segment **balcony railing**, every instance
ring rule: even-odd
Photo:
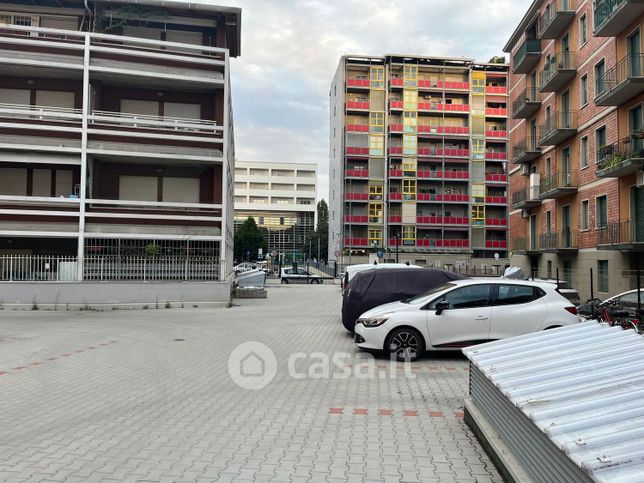
[[[469,90],[469,82],[446,81],[425,79],[418,79],[418,88],[425,89],[433,89],[456,90]]]
[[[361,156],[368,156],[369,154],[369,148],[367,147],[357,147],[347,146],[346,149],[346,155]]]
[[[527,87],[522,93],[521,92],[513,102],[513,117],[517,119],[524,119],[533,115],[539,108],[541,104],[538,93],[537,87]]]
[[[363,101],[348,101],[347,100],[346,105],[347,110],[369,110],[369,102]]]
[[[516,52],[513,59],[513,72],[519,74],[524,74],[530,72],[535,67],[539,60],[541,53],[541,41],[537,39],[526,39]]]
[[[421,134],[427,133],[428,134],[456,135],[469,136],[469,127],[465,126],[444,126],[422,125],[418,125],[418,133]]]
[[[356,192],[346,192],[345,195],[345,200],[348,201],[364,201],[364,202],[368,201],[369,197],[368,193]]]
[[[505,240],[486,240],[485,243],[485,247],[488,248],[497,248],[506,249],[507,247],[507,241]]]
[[[512,162],[518,164],[532,161],[540,156],[541,150],[538,144],[537,138],[529,136],[515,144],[512,148]]]
[[[617,36],[625,30],[640,14],[644,12],[644,4],[639,0],[596,0],[594,6],[594,35],[601,37],[613,37]]]
[[[539,195],[539,186],[534,186],[530,188],[527,187],[521,190],[512,193],[512,207],[516,209],[519,208],[527,208],[540,205],[542,201],[536,197]]]
[[[619,177],[627,175],[640,170],[644,164],[644,134],[634,135],[624,139],[617,143],[602,147],[597,154],[597,176],[602,178],[609,177]]]
[[[345,170],[345,176],[347,177],[364,178],[368,178],[369,176],[369,171],[366,169],[347,169],[349,170]]]
[[[644,54],[629,54],[621,60],[612,68],[606,71],[603,77],[597,79],[598,92],[596,93],[595,102],[597,105],[612,106],[620,106],[626,102],[644,91]]]
[[[348,223],[367,223],[368,221],[368,216],[364,215],[345,215],[344,219],[346,219],[344,221]]]
[[[558,90],[568,82],[576,75],[577,63],[577,59],[576,52],[565,51],[563,52],[558,52],[554,55],[550,57],[549,63],[544,65],[544,69],[539,72],[540,88],[540,92],[553,92]],[[549,62],[546,58],[545,62]]]
[[[486,218],[485,223],[486,226],[498,226],[503,227],[507,226],[507,219],[505,218]]]
[[[418,102],[418,111],[436,111],[445,112],[468,113],[470,109],[469,104],[451,104],[447,103],[427,102]]]
[[[427,193],[421,192],[417,194],[417,200],[420,201],[436,202],[453,203],[465,203],[469,202],[469,195],[465,194],[443,194]]]
[[[553,113],[539,128],[539,145],[544,146],[549,146],[558,145],[572,136],[577,132],[577,111],[562,111]]]
[[[485,153],[485,159],[488,160],[506,160],[507,158],[507,152],[503,151],[489,151]]]
[[[346,127],[347,132],[351,132],[368,133],[369,131],[369,126],[366,124],[347,124]]]
[[[485,133],[486,137],[491,138],[507,138],[508,132],[507,130],[503,129],[489,129],[485,131]]]
[[[197,119],[179,118],[159,116],[144,115],[122,112],[117,112],[94,110],[88,118],[88,122],[94,126],[108,126],[144,129],[156,129],[170,131],[190,133],[207,134],[223,133],[223,127],[217,125],[215,121]]]
[[[616,249],[625,250],[633,249],[639,247],[644,247],[644,221],[634,220],[627,220],[620,222],[610,223],[603,227],[598,229],[598,245],[607,245]]]
[[[367,247],[368,245],[368,239],[366,238],[346,238],[345,241],[345,246],[352,247]]]
[[[485,113],[486,111],[486,116],[491,117],[507,117],[507,108],[503,107],[499,108],[495,108],[487,107]]]
[[[369,79],[348,78],[346,82],[348,87],[370,88],[370,83]]]
[[[77,109],[63,108],[44,106],[36,106],[21,104],[12,104],[0,103],[0,117],[8,117],[22,119],[63,122],[69,122],[80,123],[82,119],[82,109]]]
[[[469,172],[464,170],[450,171],[444,171],[420,170],[416,173],[418,178],[440,179],[459,180],[469,180]]]
[[[560,36],[575,16],[575,4],[574,0],[554,0],[549,5],[541,16],[540,19],[539,37],[546,39],[554,39]]]
[[[540,199],[555,199],[575,193],[577,190],[577,179],[575,171],[567,170],[569,171],[556,171],[541,177],[540,192]]]
[[[503,183],[507,182],[507,175],[503,173],[487,173],[486,172],[485,177],[486,182],[491,183]]]
[[[498,204],[507,205],[507,197],[505,196],[486,196],[485,199],[486,204]]]
[[[507,87],[505,86],[486,86],[485,90],[486,94],[491,95],[507,95]]]
[[[578,250],[578,231],[574,230],[568,228],[557,232],[548,232],[539,234],[538,241],[538,249],[544,251]]]
[[[469,217],[454,217],[432,216],[417,216],[417,224],[444,225],[469,225]]]
[[[416,246],[420,247],[437,248],[469,248],[469,239],[417,239]]]

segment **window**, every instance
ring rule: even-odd
[[[484,157],[485,149],[485,141],[480,139],[472,139],[471,143],[472,151],[472,157],[476,159],[481,159]]]
[[[587,83],[587,75],[585,75],[581,77],[580,82],[580,106],[582,107],[586,106],[588,102]]]
[[[417,139],[416,135],[403,135],[403,155],[417,155]]]
[[[403,198],[406,200],[415,200],[416,196],[416,179],[403,179]]]
[[[550,279],[552,278],[552,260],[548,260],[547,263],[547,278]]]
[[[587,18],[586,14],[585,14],[580,17],[579,22],[579,26],[580,46],[581,46],[587,42]]]
[[[588,137],[586,136],[582,138],[581,137],[580,146],[580,158],[581,168],[585,168],[588,167]]]
[[[417,84],[418,67],[413,65],[405,65],[403,71],[404,85],[407,87],[415,87]]]
[[[369,156],[384,156],[384,136],[378,135],[369,135]]]
[[[551,211],[549,210],[547,210],[545,214],[546,232],[546,233],[550,233],[551,231]]]
[[[370,112],[370,132],[377,133],[384,133],[384,112]]]
[[[449,304],[449,309],[459,309],[485,307],[489,305],[491,285],[487,284],[482,284],[480,285],[471,285],[455,289],[440,297],[431,303],[429,309],[435,309],[436,304],[441,301],[447,301]]]
[[[414,241],[416,238],[416,227],[412,225],[406,225],[402,227],[402,235],[403,243],[406,241]]]
[[[607,196],[603,195],[596,198],[596,227],[600,229],[607,227]]]
[[[383,211],[383,203],[369,203],[369,223],[382,223]]]
[[[595,81],[595,97],[603,93],[605,89],[605,62],[606,61],[602,60],[594,66]]]
[[[405,90],[403,98],[404,102],[403,108],[406,110],[411,110],[415,111],[418,107],[418,92],[415,90]]]
[[[598,283],[599,287],[598,288],[600,292],[608,292],[609,290],[608,260],[598,260],[597,264],[598,272]]]
[[[415,133],[417,129],[417,112],[404,112],[403,117],[403,131],[406,133]]]
[[[582,231],[588,230],[589,228],[589,201],[584,199],[581,203],[581,212],[580,227]]]
[[[384,88],[384,66],[372,66],[370,69],[370,87],[375,88]]]
[[[601,153],[606,147],[607,140],[606,139],[606,127],[604,126],[595,131],[595,143],[596,155],[595,162],[598,164],[601,158]]]
[[[498,285],[498,295],[494,305],[504,305],[523,304],[531,302],[544,296],[545,292],[537,287],[524,286],[520,285]]]

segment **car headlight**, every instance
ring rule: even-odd
[[[372,317],[364,318],[359,318],[356,324],[361,324],[366,327],[377,327],[385,323],[394,313],[388,313],[381,315]]]

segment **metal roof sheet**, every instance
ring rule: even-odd
[[[579,467],[597,481],[605,482],[628,481],[644,481],[644,338],[633,331],[591,321],[561,328],[488,343],[464,349],[464,353],[492,384],[542,432]]]

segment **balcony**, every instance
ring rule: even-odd
[[[541,15],[539,23],[539,39],[555,39],[561,36],[567,27],[575,17],[575,9],[574,0],[553,0],[546,9],[543,15]]]
[[[507,183],[507,175],[503,173],[486,173],[485,178],[486,184],[500,183],[504,184]]]
[[[556,232],[549,232],[543,233],[538,236],[538,249],[543,252],[564,254],[569,253],[576,253],[578,250],[578,231],[569,228]]]
[[[541,178],[539,199],[557,199],[577,193],[577,184],[576,173],[572,171],[556,171]]]
[[[492,108],[488,107],[485,112],[487,117],[507,117],[508,113],[506,108]]]
[[[598,151],[597,156],[598,162],[596,176],[602,178],[621,177],[641,170],[644,165],[644,135],[641,137],[633,137],[626,138],[619,142],[606,146]]]
[[[350,178],[367,178],[369,177],[369,173],[367,169],[347,169],[349,170],[345,170],[345,177]]]
[[[533,70],[540,60],[541,54],[541,41],[537,39],[526,39],[517,51],[513,58],[512,63],[513,67],[512,71],[516,74],[526,74]]]
[[[494,248],[507,249],[507,241],[503,240],[486,240],[485,243],[485,248]]]
[[[349,111],[368,111],[369,109],[369,102],[361,101],[347,101],[346,104],[346,110]]]
[[[485,91],[487,95],[507,95],[508,91],[506,86],[486,86]]]
[[[390,215],[388,219],[388,222],[391,223],[402,223],[402,216],[400,215]]]
[[[495,160],[499,161],[503,161],[507,160],[507,152],[503,151],[487,151],[485,154],[485,159],[489,161],[495,161]]]
[[[369,89],[370,85],[370,83],[369,79],[368,79],[347,78],[346,83],[348,88],[363,88]]]
[[[532,255],[539,255],[540,253],[538,247],[538,240],[536,236],[532,236],[528,237],[512,237],[512,250],[518,253],[522,253]]]
[[[415,242],[417,247],[430,248],[448,248],[461,249],[469,247],[469,239],[419,239]]]
[[[539,146],[557,146],[576,134],[577,130],[577,111],[563,111],[561,112],[556,112],[549,117],[539,128]]]
[[[369,197],[368,193],[356,192],[346,192],[345,195],[345,201],[349,201],[368,202]]]
[[[486,196],[485,199],[485,203],[488,205],[503,205],[503,206],[507,205],[507,197],[505,196]]]
[[[366,124],[347,124],[346,127],[346,131],[352,133],[368,133],[369,131],[369,126]]]
[[[390,169],[389,172],[389,177],[392,178],[402,178],[403,176],[403,170],[401,169]]]
[[[469,91],[470,86],[468,82],[446,81],[423,79],[418,79],[418,89],[437,89],[444,90],[465,91]]]
[[[550,57],[550,61],[539,74],[540,86],[540,92],[556,92],[568,83],[575,77],[577,70],[577,61],[576,52],[558,52]]]
[[[390,79],[390,85],[393,87],[403,87],[404,85],[404,83],[403,79],[398,77],[395,77]]]
[[[458,136],[469,137],[469,127],[465,126],[442,126],[422,125],[418,125],[418,135],[427,134],[431,134],[449,136]]]
[[[403,101],[397,100],[394,100],[390,101],[390,109],[393,110],[402,110],[404,105]]]
[[[505,218],[486,218],[485,223],[486,227],[507,227],[507,219]]]
[[[441,148],[429,147],[431,148],[424,147],[418,147],[417,152],[418,157],[423,156],[448,157],[451,158],[469,158],[469,149],[465,148]]]
[[[368,157],[369,155],[369,148],[367,147],[355,147],[347,146],[346,149],[346,155],[349,156],[355,156]]]
[[[610,249],[624,251],[635,251],[639,252],[644,251],[644,222],[636,220],[621,221],[623,222],[610,223],[605,227],[598,229],[598,235],[597,248],[604,249]]]
[[[390,192],[389,195],[389,200],[392,201],[402,201],[402,192]]]
[[[392,133],[402,133],[403,131],[403,124],[389,124],[389,132]]]
[[[367,247],[368,245],[368,239],[366,238],[345,238],[345,244],[344,242],[345,247]]]
[[[417,224],[428,225],[456,225],[465,226],[469,225],[469,217],[454,217],[432,216],[417,216]]]
[[[447,113],[464,114],[469,113],[470,108],[469,104],[438,103],[436,102],[418,102],[418,111],[435,111]]]
[[[513,110],[512,116],[516,119],[526,119],[530,117],[538,111],[541,105],[541,101],[538,95],[538,91],[536,87],[527,87],[513,102]]]
[[[508,135],[508,131],[503,129],[504,130],[496,129],[491,129],[485,131],[486,138],[497,138],[502,140],[506,139]]]
[[[423,193],[417,193],[417,201],[430,202],[457,203],[469,203],[469,195],[465,194],[445,194]]]
[[[345,223],[352,223],[359,224],[368,223],[368,216],[364,215],[345,215],[344,219]]]
[[[644,71],[643,66],[644,58],[644,54],[631,54],[618,62],[616,66],[606,71],[603,78],[598,79],[597,83],[598,91],[595,100],[595,105],[610,106],[619,106],[636,96],[644,92]]]
[[[598,37],[616,37],[622,32],[640,15],[644,12],[644,0],[596,0],[594,7],[594,30],[593,34]]]
[[[521,190],[512,193],[512,205],[511,205],[513,209],[529,209],[538,206],[543,202],[538,198],[539,194],[539,186],[533,186],[529,188],[527,187]]]
[[[530,136],[515,144],[512,148],[512,163],[516,164],[527,163],[536,159],[541,155],[541,149],[538,145],[537,138]]]
[[[417,179],[439,179],[456,180],[469,181],[469,171],[425,171],[427,170],[421,171],[419,170],[417,173]]]
[[[388,150],[389,155],[397,155],[401,156],[403,152],[403,149],[400,145],[399,147],[389,147]]]

